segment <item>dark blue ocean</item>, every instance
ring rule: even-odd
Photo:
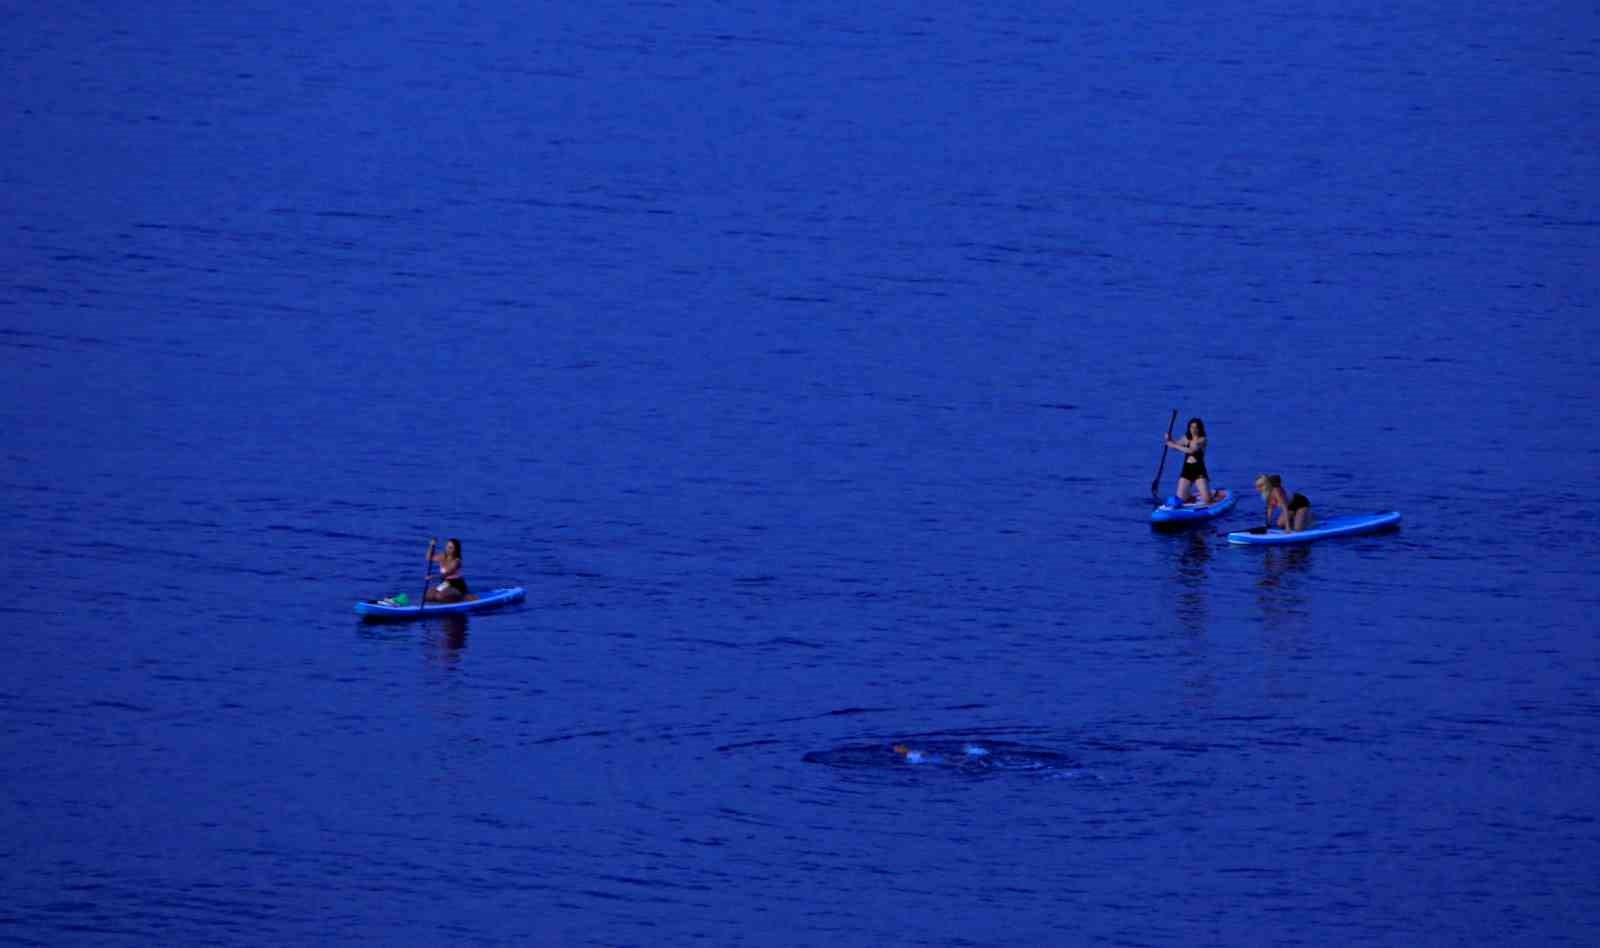
[[[0,10],[0,354],[9,657],[0,668],[0,940],[17,945],[1585,945],[1600,931],[1600,434],[1600,8],[1584,3],[965,3],[507,2],[123,5],[69,1]],[[1172,410],[1206,419],[1214,482],[1246,495],[1221,523],[1169,536],[1147,525],[1164,428]],[[472,587],[526,586],[524,604],[464,619],[363,626],[357,600],[420,590],[428,538],[460,537]],[[1258,523],[1257,472],[1278,472],[1323,515],[1401,510],[1400,531],[1281,550],[1230,546],[1220,532]]]

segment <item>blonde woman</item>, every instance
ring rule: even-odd
[[[1274,512],[1278,514],[1278,527],[1287,532],[1299,532],[1312,525],[1313,517],[1310,502],[1303,494],[1297,492],[1290,495],[1283,485],[1281,475],[1264,473],[1257,476],[1253,484],[1266,503],[1266,521],[1268,528],[1272,527]]]

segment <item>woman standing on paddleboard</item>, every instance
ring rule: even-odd
[[[439,564],[439,584],[428,589],[426,596],[427,602],[457,602],[467,597],[469,593],[468,587],[463,575],[460,541],[455,538],[449,538],[442,553],[430,555],[430,559]]]
[[[1209,475],[1205,462],[1207,438],[1204,423],[1198,416],[1188,420],[1185,437],[1180,441],[1175,441],[1164,433],[1163,438],[1166,447],[1182,452],[1185,456],[1177,485],[1177,496],[1181,504],[1189,501],[1189,490],[1192,485],[1201,504],[1208,505],[1222,496],[1222,491],[1214,498],[1209,486]]]
[[[1303,494],[1296,492],[1291,496],[1283,486],[1280,474],[1259,474],[1255,480],[1255,487],[1266,502],[1266,520],[1268,528],[1272,527],[1274,511],[1278,513],[1278,526],[1287,532],[1300,532],[1311,525],[1313,518],[1310,502]]]

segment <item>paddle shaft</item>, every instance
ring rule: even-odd
[[[424,585],[421,599],[418,607],[419,613],[425,610],[426,606],[426,598],[429,586],[432,560],[432,555],[434,551],[436,542],[435,540],[430,540],[425,563],[425,572]]]
[[[1157,496],[1159,482],[1164,472],[1164,465],[1168,450],[1167,446],[1164,442],[1157,474],[1152,482],[1151,489],[1152,496]],[[1177,409],[1173,409],[1170,417],[1166,435],[1169,441],[1171,433],[1178,412]]]

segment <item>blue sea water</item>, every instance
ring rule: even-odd
[[[0,151],[0,351],[11,660],[0,665],[0,942],[11,944],[1069,945],[1589,944],[1600,925],[1600,643],[1596,636],[1597,305],[1600,301],[1600,13],[1584,4],[1007,4],[475,3],[113,7],[70,2],[0,10],[7,144]],[[1207,420],[1216,483],[1247,494],[1221,524],[1167,536],[1146,523],[1171,410]],[[526,585],[524,605],[464,619],[363,627],[355,600],[421,589],[425,547],[458,535],[474,586]],[[1218,532],[1254,525],[1256,472],[1279,471],[1325,515],[1400,509],[1401,531],[1289,549],[1232,548]]]

